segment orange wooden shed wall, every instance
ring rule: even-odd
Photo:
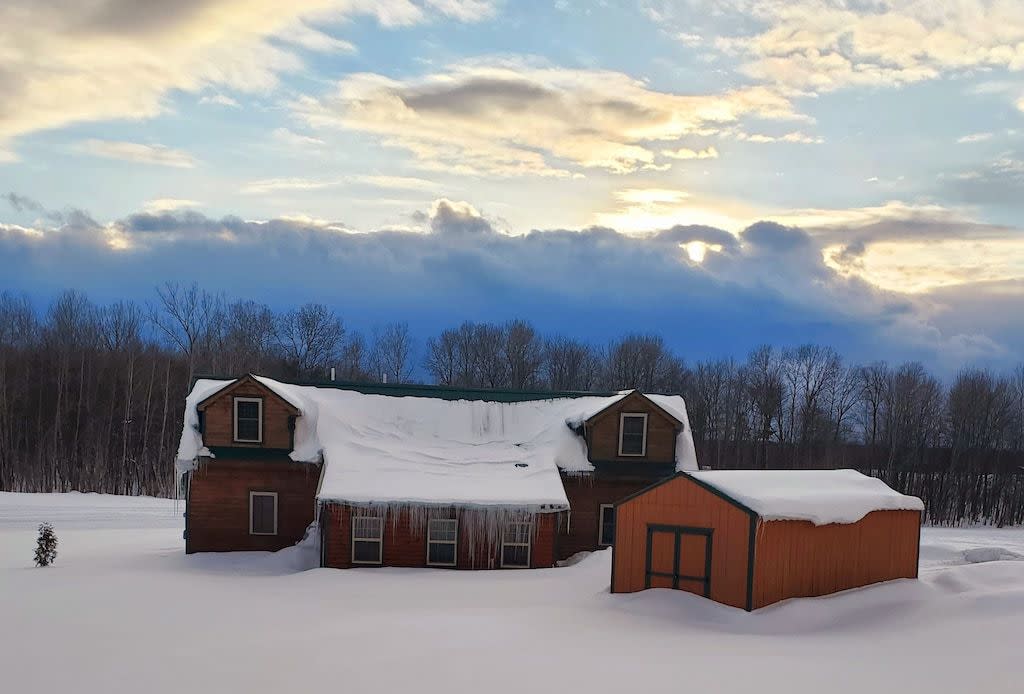
[[[705,489],[688,477],[677,476],[619,504],[616,509],[616,533],[613,554],[612,593],[633,592],[645,589],[648,526],[652,524],[712,529],[712,543],[710,599],[744,609],[747,601],[747,579],[751,517],[745,510]],[[671,561],[672,546],[667,542],[655,543],[653,563],[663,565]],[[685,568],[695,567],[694,560],[695,543],[684,541],[682,561]],[[679,588],[703,595],[701,587],[686,581]]]
[[[818,596],[898,578],[916,578],[918,574],[918,555],[921,518],[920,511],[874,511],[855,523],[817,526],[807,521],[782,521],[760,522],[756,531],[755,569],[753,587],[753,610],[788,598]]]
[[[818,526],[806,521],[765,521],[743,505],[685,475],[679,475],[624,500],[616,508],[616,530],[611,589],[613,593],[636,592],[647,587],[648,526],[657,525],[710,529],[712,545],[710,599],[749,611],[789,598],[817,596],[898,578],[916,578],[918,568],[921,513],[917,511],[875,511],[855,523]],[[663,534],[652,544],[651,561],[654,568],[673,562],[674,547]],[[696,569],[694,543],[685,535],[679,573],[689,573]],[[680,580],[678,588],[703,595],[702,585]],[[653,578],[649,587],[672,587],[663,579]]]

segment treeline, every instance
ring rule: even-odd
[[[405,323],[387,323],[365,336],[347,329],[335,311],[317,302],[280,312],[254,301],[231,301],[193,285],[169,283],[157,288],[150,302],[97,305],[77,291],[64,292],[43,311],[36,311],[26,297],[0,292],[0,489],[22,491],[88,490],[127,494],[173,495],[172,465],[180,432],[184,396],[194,375],[255,372],[281,378],[325,380],[333,369],[338,381],[399,383],[417,379],[454,386],[568,391],[638,389],[650,392],[679,393],[685,397],[701,465],[713,467],[775,468],[856,467],[926,499],[931,522],[1024,523],[1024,364],[1009,375],[965,367],[947,385],[918,364],[848,364],[832,347],[805,345],[782,349],[766,345],[753,350],[744,361],[725,359],[687,363],[654,334],[625,335],[598,346],[563,336],[539,334],[529,322],[462,323],[418,344]]]

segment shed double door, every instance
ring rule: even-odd
[[[666,588],[679,589],[709,597],[711,589],[712,529],[697,527],[649,524],[647,530],[645,588]]]

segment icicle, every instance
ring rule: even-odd
[[[408,531],[413,536],[426,536],[429,521],[433,518],[455,518],[458,522],[459,555],[464,557],[463,548],[468,552],[470,566],[475,567],[481,557],[493,557],[500,549],[503,533],[509,523],[531,523],[531,538],[536,526],[536,517],[542,513],[561,512],[568,509],[554,505],[518,506],[482,506],[410,504],[406,502],[371,502],[367,503],[347,503],[354,515],[381,518],[383,522],[390,520],[392,532],[396,531],[405,519]]]

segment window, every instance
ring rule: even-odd
[[[382,541],[383,519],[379,517],[355,516],[352,520],[352,562],[356,564],[382,564]]]
[[[249,530],[251,535],[277,535],[277,506],[278,496],[277,492],[251,491],[249,497],[250,525]]]
[[[234,402],[234,442],[260,443],[262,439],[262,399],[257,398],[235,397]]]
[[[432,519],[428,521],[427,552],[427,564],[431,566],[455,566],[457,554],[457,519]]]
[[[526,522],[510,522],[506,524],[502,537],[501,564],[502,568],[530,568],[530,545],[532,530],[532,522]]]
[[[613,505],[609,504],[601,504],[599,516],[599,544],[605,546],[609,546],[614,543],[615,529],[615,509]]]
[[[646,452],[647,424],[647,413],[621,413],[620,421],[619,456],[644,456]]]

